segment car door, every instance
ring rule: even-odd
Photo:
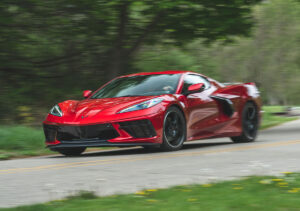
[[[211,127],[216,124],[217,118],[219,113],[218,106],[215,100],[210,97],[213,92],[217,89],[214,85],[210,83],[208,79],[200,75],[193,74],[189,74],[184,76],[184,80],[183,84],[182,93],[185,97],[185,101],[188,118],[187,125],[188,134],[188,138],[202,137],[203,136],[210,135],[211,131]],[[186,94],[189,86],[194,84],[198,84],[203,82],[204,86],[204,90],[198,93],[189,94],[189,95]]]

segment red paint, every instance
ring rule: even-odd
[[[199,84],[194,84],[188,87],[188,91],[192,92],[195,91],[200,91],[201,89],[204,85],[203,83],[197,83]]]
[[[136,143],[142,142],[157,143],[162,143],[163,125],[163,121],[166,110],[171,106],[175,105],[182,109],[187,123],[187,141],[203,139],[204,138],[224,137],[237,136],[241,134],[241,114],[243,107],[247,101],[253,101],[259,110],[261,110],[261,102],[258,90],[253,83],[242,84],[226,86],[212,79],[197,73],[186,71],[167,71],[163,72],[139,73],[120,77],[126,77],[139,75],[160,74],[182,74],[175,94],[168,94],[158,96],[165,99],[160,103],[147,109],[123,113],[117,113],[124,109],[147,100],[157,97],[157,96],[145,96],[95,99],[90,99],[92,91],[85,91],[83,95],[86,99],[80,101],[70,100],[58,103],[63,113],[63,117],[60,117],[49,114],[43,124],[56,125],[87,125],[105,123],[112,123],[113,127],[117,130],[120,136],[114,139],[109,140],[109,142]],[[139,139],[131,137],[127,132],[119,128],[119,122],[131,120],[139,120],[142,119],[149,119],[152,123],[157,133],[157,136],[150,138]],[[211,84],[209,88],[200,92],[187,95],[181,94],[184,81],[184,76],[191,73],[200,75],[207,78]],[[222,113],[222,107],[218,102],[210,97],[213,95],[230,99],[234,104],[235,112],[233,116],[229,117]],[[189,91],[199,90],[204,84],[195,84],[189,87]],[[54,142],[45,144],[49,145],[59,144],[59,139]]]

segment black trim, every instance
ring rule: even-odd
[[[55,141],[57,134],[57,126],[52,125],[48,125],[44,124],[43,126],[45,137],[47,142],[51,142]]]
[[[56,139],[61,143],[54,145],[48,145],[47,147],[54,151],[64,148],[93,147],[103,147],[107,146],[116,147],[146,146],[156,146],[161,145],[156,143],[117,143],[109,142],[108,140],[115,138],[119,136],[119,134],[114,128],[111,124],[99,124],[95,125],[80,126],[58,125],[44,125],[45,134],[47,142],[52,142]],[[150,138],[156,136],[156,132],[150,120],[146,119],[144,120],[128,121],[119,123],[121,129],[122,129],[129,133],[132,137],[137,138]]]
[[[226,116],[231,117],[234,113],[235,111],[233,103],[230,99],[222,97],[216,96],[209,96],[213,99],[214,99],[220,103],[222,107],[223,111],[223,112]]]
[[[52,142],[56,139],[60,141],[76,141],[84,139],[84,140],[88,139],[89,140],[94,139],[107,140],[115,138],[119,136],[119,134],[114,128],[111,124],[106,124],[86,125],[80,126],[60,125],[44,125],[44,130],[47,142]]]
[[[109,142],[106,140],[101,140],[97,139],[99,140],[85,140],[75,141],[71,141],[67,143],[65,142],[60,144],[54,145],[49,145],[48,148],[54,151],[56,151],[56,149],[68,148],[85,147],[124,147],[143,146],[158,146],[161,144],[155,143],[115,143]]]
[[[125,130],[128,134],[135,138],[150,138],[156,136],[156,132],[150,120],[146,119],[143,120],[129,121],[119,123],[121,129]]]

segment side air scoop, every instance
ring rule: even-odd
[[[234,114],[235,110],[233,104],[233,102],[229,99],[224,97],[216,96],[210,96],[210,97],[218,102],[219,102],[222,107],[223,111],[226,116],[230,117]]]

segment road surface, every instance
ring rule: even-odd
[[[55,200],[75,193],[80,190],[94,191],[99,195],[109,195],[119,193],[132,193],[145,188],[163,188],[180,184],[203,183],[232,179],[250,175],[277,175],[285,171],[300,171],[300,119],[274,128],[260,132],[258,139],[255,143],[234,144],[227,138],[206,140],[186,143],[182,151],[147,153],[140,148],[111,150],[99,152],[86,153],[81,157],[70,158],[57,155],[12,160],[0,161],[0,207],[9,207]]]

